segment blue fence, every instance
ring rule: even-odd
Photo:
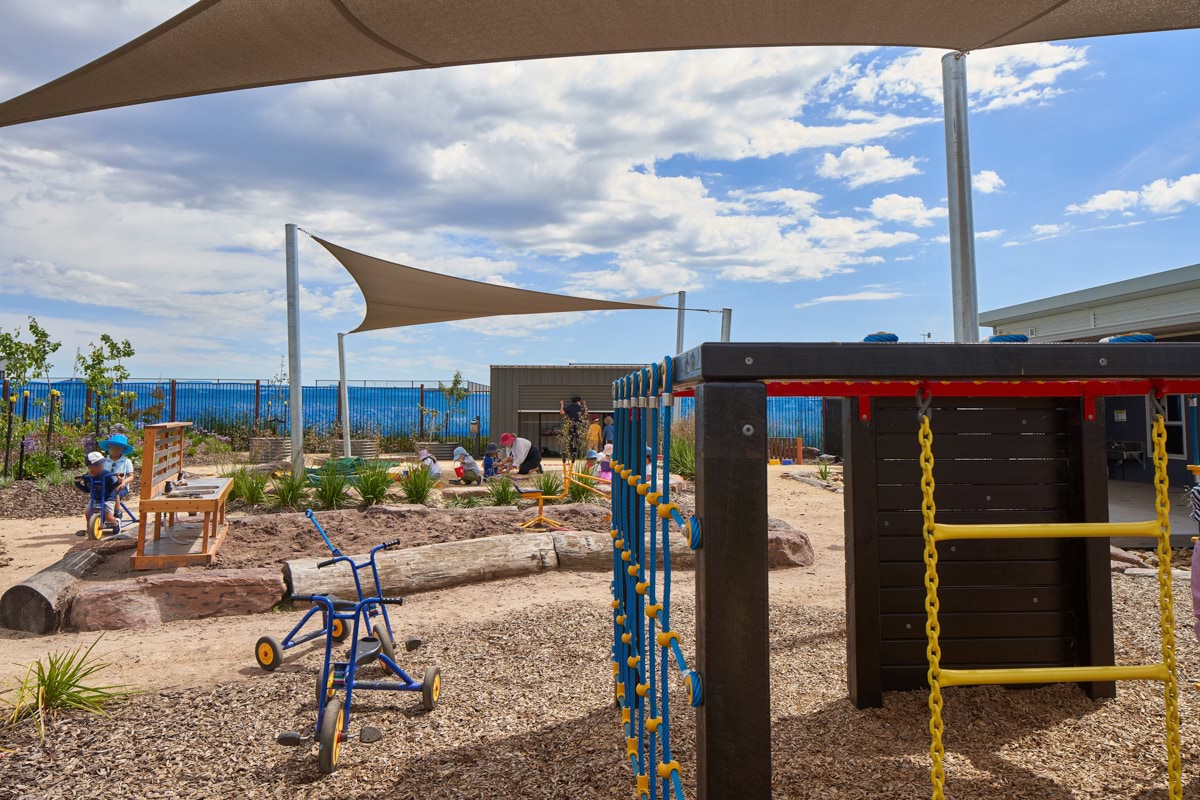
[[[290,424],[288,387],[250,381],[198,381],[178,380],[174,382],[174,419],[194,421],[198,426],[217,429],[238,424],[287,432]],[[409,386],[352,386],[348,387],[351,429],[355,434],[412,435],[421,432],[422,388]],[[804,443],[821,448],[823,435],[822,402],[821,398],[773,397],[767,399],[768,435],[773,438],[803,437]],[[172,417],[172,381],[127,381],[115,388],[126,393],[127,408],[148,422],[169,421]],[[88,393],[82,381],[32,382],[25,387],[30,393],[29,419],[39,419],[45,412],[50,389],[59,391],[63,420],[82,420]],[[305,425],[323,432],[334,432],[338,426],[338,393],[336,383],[302,387]],[[471,418],[479,416],[481,433],[486,437],[490,428],[490,394],[486,391],[473,391],[443,432],[449,437],[467,437]],[[438,424],[444,422],[447,406],[445,398],[432,386],[422,391],[424,408],[436,411]],[[681,399],[683,416],[690,416],[694,409],[694,398]],[[425,417],[425,434],[432,421]]]

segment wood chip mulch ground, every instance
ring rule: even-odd
[[[0,758],[0,798],[356,798],[449,800],[629,798],[634,790],[611,697],[607,653],[610,625],[606,597],[593,602],[534,606],[497,624],[466,624],[430,630],[407,620],[428,645],[401,660],[417,670],[438,662],[445,675],[441,706],[431,714],[422,713],[416,695],[361,692],[351,726],[377,725],[386,737],[375,745],[347,744],[335,774],[319,776],[315,748],[284,748],[274,744],[274,734],[313,723],[316,655],[292,656],[300,671],[265,674],[203,691],[150,693],[113,707],[110,718],[63,713],[43,744],[30,726],[0,733],[0,742],[16,751]],[[1014,691],[988,687],[946,692],[947,795],[958,800],[1153,800],[1166,797],[1161,692],[1158,684],[1125,683],[1117,700],[1090,701],[1073,685]],[[929,797],[926,693],[889,694],[885,709],[855,710],[846,698],[844,616],[838,611],[780,603],[771,609],[774,797],[855,800]],[[1154,660],[1158,649],[1155,582],[1118,576],[1114,578],[1119,662]],[[1200,700],[1190,680],[1200,674],[1200,652],[1191,630],[1186,584],[1178,591],[1185,797],[1200,789],[1200,741],[1195,726]],[[694,725],[680,704],[672,726],[673,742],[684,771],[688,797],[694,797]],[[674,611],[677,629],[692,630],[692,608],[680,598]]]
[[[87,500],[86,495],[70,484],[51,484],[44,489],[38,488],[36,481],[22,480],[0,490],[0,519],[32,519],[80,515]]]

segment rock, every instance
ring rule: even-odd
[[[1124,571],[1125,575],[1135,577],[1157,578],[1158,573],[1158,568],[1131,568]],[[1177,569],[1172,569],[1172,577],[1174,581],[1178,581],[1182,580],[1190,583],[1191,576],[1189,571]]]
[[[1110,573],[1125,573],[1130,567],[1130,563],[1114,560],[1110,560]]]
[[[76,592],[70,611],[70,624],[84,631],[145,627],[175,620],[269,612],[283,598],[285,587],[281,572],[274,568],[251,569],[219,569],[144,576],[125,580],[87,585]]]
[[[1110,559],[1114,562],[1119,562],[1137,567],[1143,567],[1148,563],[1136,554],[1110,544]]]
[[[818,459],[821,455],[821,449],[814,447],[804,446],[802,452],[802,460],[805,462]]]
[[[783,530],[788,531],[793,530],[793,526],[783,519],[768,517],[767,526],[769,531],[774,530]]]
[[[815,561],[815,555],[808,536],[803,531],[789,530],[769,530],[767,542],[768,546],[768,568],[795,567],[811,566]]]

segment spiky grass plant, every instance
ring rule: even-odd
[[[36,720],[40,736],[44,739],[47,720],[53,718],[59,710],[75,709],[105,715],[104,706],[131,694],[118,685],[96,685],[96,675],[112,665],[92,657],[92,652],[102,637],[97,637],[93,644],[51,654],[30,664],[23,678],[12,689],[12,697],[6,701],[12,710],[8,716],[10,725],[15,725],[25,719],[32,718]]]

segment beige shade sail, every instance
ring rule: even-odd
[[[970,50],[1031,42],[1200,27],[1200,0],[238,0],[201,0],[165,23],[90,64],[0,105],[0,127],[70,114],[200,94],[348,76],[479,63],[611,53],[714,48],[809,45],[891,45]]]
[[[440,274],[388,261],[345,248],[323,239],[311,237],[328,250],[345,268],[356,282],[366,301],[366,311],[363,321],[351,333],[390,328],[487,317],[565,312],[627,310],[676,310],[643,302],[619,302],[554,294],[502,286]]]

